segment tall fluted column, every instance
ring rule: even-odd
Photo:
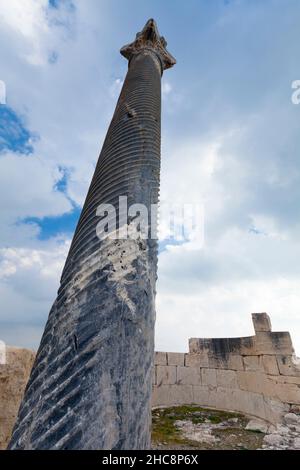
[[[128,196],[127,205],[142,204],[151,212],[151,205],[158,203],[160,163],[161,77],[163,70],[172,66],[176,62],[167,51],[165,39],[160,37],[155,22],[150,19],[134,42],[121,49],[121,53],[129,60],[129,69],[97,165],[63,271],[57,298],[51,310],[21,407],[9,448],[14,449],[144,449],[150,447],[152,365],[154,351],[155,287],[157,272],[157,241],[152,238],[121,239],[101,238],[97,229],[100,219],[98,209],[100,204],[113,204],[118,216],[116,230],[133,223],[135,219],[121,209],[119,197]],[[151,232],[151,220],[147,220]]]

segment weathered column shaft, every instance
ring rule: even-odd
[[[158,203],[160,155],[161,73],[175,62],[165,49],[166,42],[159,36],[155,24],[151,19],[133,44],[122,49],[122,54],[129,58],[129,69],[115,110],[80,218],[63,272],[57,298],[51,310],[10,444],[10,449],[142,449],[150,447],[151,401],[152,368],[154,344],[155,302],[155,287],[157,267],[157,241],[150,238],[125,239],[99,238],[96,229],[100,219],[97,213],[98,204],[113,204],[119,217],[126,225],[135,222],[120,210],[119,196],[128,196],[128,206],[144,203],[150,214],[151,204]],[[117,222],[117,229],[124,224]]]

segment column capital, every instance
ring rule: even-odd
[[[150,50],[154,52],[159,58],[161,62],[162,66],[162,70],[170,68],[176,64],[176,59],[166,50],[167,43],[164,37],[160,35],[156,23],[153,19],[149,19],[141,32],[136,33],[136,39],[132,43],[128,44],[121,48],[120,52],[123,56],[129,60],[135,55],[144,50]]]

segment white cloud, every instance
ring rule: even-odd
[[[33,249],[15,248],[0,249],[0,293],[2,304],[0,337],[8,344],[34,348],[38,347],[44,325],[47,319],[50,308],[55,298],[60,276],[71,241],[57,238],[49,241],[36,243],[37,248]]]
[[[113,83],[110,87],[109,92],[112,98],[115,100],[118,98],[122,88],[124,81],[120,78],[116,78]]]
[[[159,281],[158,287],[157,306],[156,345],[157,350],[170,351],[188,351],[188,338],[195,337],[222,337],[249,336],[253,334],[253,329],[251,319],[251,313],[260,312],[266,312],[270,315],[273,326],[273,331],[287,331],[291,333],[296,353],[300,356],[299,320],[300,302],[299,296],[300,280],[293,280],[282,279],[276,281],[272,280],[264,281],[246,281],[232,282],[216,285],[212,283],[204,288],[196,285],[194,291],[184,292],[166,285],[167,280]],[[190,273],[185,271],[184,275],[188,278]],[[159,269],[163,269],[162,264]]]
[[[222,161],[219,154],[222,138],[217,141],[209,142],[201,142],[198,140],[188,140],[176,141],[174,144],[168,140],[164,146],[168,149],[163,151],[164,158],[162,164],[161,201],[185,202],[196,202],[204,200],[208,195],[217,190],[215,180],[213,179],[214,173],[222,167]],[[215,198],[218,194],[214,194]]]
[[[2,80],[0,80],[0,105],[2,105],[6,104],[6,85],[4,81]]]
[[[28,281],[28,273],[32,274],[34,272],[43,284],[43,280],[47,283],[51,280],[56,283],[62,269],[64,260],[70,245],[69,241],[59,239],[50,243],[45,243],[45,247],[38,249],[12,248],[6,248],[0,249],[0,280],[6,280],[16,278],[17,275],[26,282]],[[35,292],[34,295],[39,295],[39,292]]]
[[[33,41],[38,38],[40,31],[47,31],[46,12],[48,5],[48,0],[22,0],[21,2],[18,0],[0,0],[0,20],[18,33],[25,37]]]
[[[0,24],[10,29],[14,35],[19,35],[19,43],[23,42],[23,52],[29,62],[37,65],[41,63],[45,60],[42,49],[41,42],[42,37],[49,34],[49,27],[47,22],[46,11],[48,4],[48,0],[22,0],[21,2],[18,0],[0,0]],[[30,52],[25,51],[27,47],[30,47]]]
[[[7,35],[11,37],[21,57],[25,58],[30,65],[44,65],[48,60],[48,55],[56,46],[60,42],[56,39],[60,36],[58,24],[60,27],[66,20],[66,13],[63,2],[60,8],[53,10],[49,9],[49,0],[0,0],[0,26],[7,31]]]
[[[250,313],[267,311],[272,317],[274,330],[290,330],[297,352],[300,353],[299,322],[300,298],[298,293],[300,284],[300,271],[295,261],[300,255],[300,244],[291,224],[282,224],[284,210],[278,211],[274,200],[270,205],[265,205],[270,189],[274,198],[280,193],[284,180],[284,191],[296,198],[297,188],[294,184],[297,172],[288,176],[286,169],[281,170],[281,163],[271,155],[265,155],[262,164],[260,155],[251,155],[248,159],[242,158],[249,138],[254,138],[257,123],[250,118],[242,127],[233,126],[230,130],[223,129],[223,133],[180,142],[167,141],[163,152],[161,200],[189,201],[203,201],[205,206],[205,246],[200,246],[196,243],[187,243],[180,246],[168,246],[159,258],[156,347],[161,350],[186,350],[188,337],[219,337],[248,335],[253,334]],[[271,170],[278,178],[270,180]],[[281,200],[282,210],[285,206],[285,201]],[[267,117],[262,115],[259,122]]]
[[[253,222],[253,230],[257,232],[257,234],[261,234],[272,238],[276,238],[282,240],[288,240],[288,235],[283,228],[280,229],[273,218],[264,215],[258,214],[258,215],[254,214],[250,216]]]
[[[28,242],[24,236],[27,230],[28,236],[37,235],[37,227],[22,227],[21,220],[30,217],[42,218],[48,216],[59,216],[72,210],[72,205],[65,195],[61,192],[55,189],[55,185],[60,179],[62,175],[55,166],[41,158],[34,155],[24,157],[10,153],[0,156],[0,184],[2,192],[5,197],[0,198],[0,204],[1,218],[0,222],[1,230],[0,239],[2,243],[13,245],[14,241],[19,239],[19,231],[21,230],[24,238],[23,243]]]
[[[226,21],[219,21],[215,11],[204,16],[206,25],[191,21],[188,40],[193,42],[193,54],[186,54],[186,46],[158,7],[156,11],[169,30],[166,36],[178,62],[174,69],[165,73],[163,80],[163,138],[161,199],[168,202],[205,203],[205,247],[201,250],[194,244],[168,248],[159,258],[157,346],[162,349],[184,349],[189,336],[232,336],[252,333],[250,310],[267,311],[271,314],[275,328],[291,330],[296,340],[297,332],[300,275],[295,259],[300,256],[298,243],[300,231],[297,220],[299,193],[299,108],[290,103],[290,82],[297,76],[296,45],[299,41],[298,16],[286,7],[284,16],[279,7],[252,5],[224,10]],[[2,252],[0,295],[4,307],[1,313],[1,333],[13,344],[36,344],[55,294],[65,254],[58,245],[38,240],[39,227],[35,225],[15,224],[20,218],[62,214],[70,210],[69,199],[52,188],[59,177],[58,165],[68,169],[67,195],[79,204],[83,202],[127,67],[127,62],[119,57],[118,49],[132,38],[141,25],[141,12],[131,12],[122,3],[117,11],[107,2],[96,0],[75,0],[76,11],[70,12],[63,5],[50,13],[45,0],[0,0],[1,77],[9,89],[9,105],[27,117],[28,127],[39,135],[33,156],[22,158],[10,154],[0,158],[0,184],[3,188],[0,206],[2,217],[0,232],[2,247],[11,246],[12,252]],[[278,30],[270,44],[266,20]],[[53,51],[58,53],[58,62],[49,65],[48,58]],[[240,27],[241,7],[248,22]],[[256,229],[258,234],[247,232],[252,228]],[[20,15],[12,14],[21,8]],[[253,24],[257,33],[253,37]],[[45,272],[49,264],[51,273]],[[22,332],[29,337],[25,341]]]
[[[7,196],[0,201],[0,210],[3,217],[23,218],[33,216],[41,218],[47,216],[56,216],[64,214],[72,209],[71,204],[62,192],[55,190],[55,185],[63,176],[56,167],[44,159],[33,155],[24,157],[11,153],[0,156],[0,183],[3,193]]]
[[[168,81],[164,80],[163,79],[162,86],[162,94],[163,98],[170,94],[172,90],[172,86],[171,85]]]

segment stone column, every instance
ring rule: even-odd
[[[139,235],[134,239],[116,239],[100,236],[99,222],[107,214],[98,205],[109,204],[115,208],[118,217],[115,232],[129,226],[134,228],[137,220],[133,212],[128,215],[124,203],[126,195],[128,207],[134,204],[143,204],[150,211],[152,205],[158,202],[160,166],[161,77],[163,70],[175,64],[174,58],[167,52],[164,38],[160,37],[154,20],[149,20],[134,42],[122,48],[121,52],[129,61],[129,69],[97,165],[63,271],[58,295],[50,313],[10,444],[9,449],[145,449],[150,447],[152,362],[154,350],[155,288],[157,273],[157,240]],[[155,228],[156,220],[148,220],[148,232]]]

